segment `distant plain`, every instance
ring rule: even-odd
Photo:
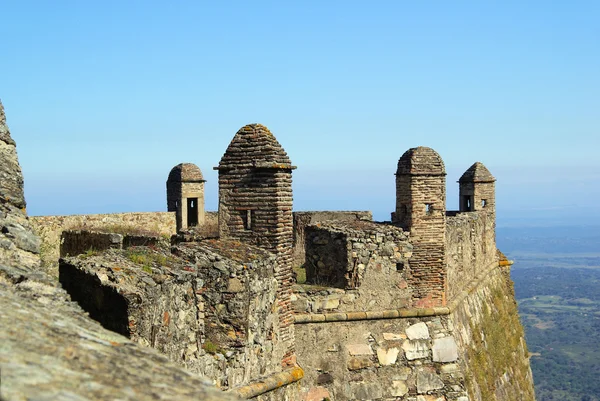
[[[537,401],[600,401],[600,300],[600,226],[576,226],[534,227],[498,227],[497,232],[498,247],[514,262],[511,273],[522,322],[525,327],[536,391]]]

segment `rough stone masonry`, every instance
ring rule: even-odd
[[[87,315],[52,278],[39,270],[39,239],[32,231],[26,215],[22,173],[18,162],[15,143],[9,133],[2,104],[0,103],[0,369],[2,374],[0,392],[1,400],[116,400],[147,400],[166,399],[189,400],[230,400],[234,398],[215,389],[203,379],[170,362],[156,351],[137,344],[120,335],[105,329]]]
[[[278,282],[278,303],[280,322],[280,337],[284,347],[282,361],[283,365],[292,365],[294,350],[293,320],[291,302],[291,288],[294,280],[292,268],[293,228],[292,201],[292,170],[296,168],[291,162],[287,154],[267,127],[259,124],[251,124],[243,127],[236,133],[216,168],[219,172],[219,236],[223,239],[238,239],[270,251],[276,255],[277,261],[275,276]]]
[[[302,221],[309,283],[295,286],[291,265],[293,239],[291,173],[293,167],[285,151],[266,127],[253,123],[238,130],[219,164],[219,238],[211,238],[194,231],[180,232],[170,243],[91,252],[61,260],[61,280],[72,296],[99,322],[139,343],[156,348],[179,365],[208,376],[219,387],[256,400],[292,400],[499,401],[532,401],[534,397],[526,346],[516,310],[507,263],[500,258],[495,246],[494,180],[485,167],[477,163],[461,179],[460,195],[480,205],[467,210],[445,211],[445,170],[443,160],[432,148],[410,148],[399,160],[396,173],[397,197],[391,224],[362,221],[358,215],[348,221],[328,221],[318,218]]]

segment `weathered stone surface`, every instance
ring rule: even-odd
[[[444,388],[444,383],[438,375],[434,373],[425,371],[419,371],[417,374],[417,391],[420,395],[434,390],[438,390]]]
[[[353,395],[352,399],[363,400],[369,400],[378,399],[383,397],[383,388],[379,384],[375,383],[355,382],[351,382],[350,385],[351,392]]]
[[[467,213],[459,213],[453,216],[448,216],[447,221],[446,231],[448,258],[448,297],[451,298],[459,294],[472,279],[477,276],[483,267],[497,263],[498,259],[494,233],[495,215],[491,213],[471,212]]]
[[[277,281],[277,305],[279,320],[279,344],[274,353],[283,352],[281,359],[283,364],[294,364],[294,332],[292,307],[290,298],[294,281],[292,266],[293,230],[292,199],[292,170],[296,168],[291,162],[286,152],[268,128],[259,124],[249,124],[238,130],[221,159],[217,168],[219,175],[219,238],[237,240],[260,247],[273,253],[278,258],[274,275]]]
[[[535,400],[533,382],[523,328],[520,322],[509,271],[496,267],[475,290],[470,292],[468,298],[458,305],[451,317],[453,323],[455,340],[459,349],[460,363],[464,369],[464,374],[467,378],[469,400],[476,401]]]
[[[169,238],[176,233],[176,224],[175,213],[169,212],[133,212],[127,213],[80,215],[54,216],[36,216],[30,217],[31,224],[35,232],[42,240],[40,255],[42,262],[42,269],[52,277],[58,278],[58,262],[60,254],[61,233],[66,230],[114,231],[115,229],[129,231],[152,233],[158,236]],[[211,216],[207,216],[207,221],[216,226],[216,213]]]
[[[1,398],[8,400],[116,400],[176,399],[181,400],[224,400],[233,398],[209,385],[207,381],[173,364],[154,350],[137,345],[126,338],[105,329],[87,316],[49,276],[39,270],[39,258],[36,253],[38,241],[33,233],[25,214],[21,172],[12,140],[5,124],[4,109],[0,103],[0,245],[0,366],[2,370]]]
[[[429,339],[430,337],[429,331],[426,324],[422,322],[409,326],[406,330],[406,334],[408,339],[412,340],[423,339]]]
[[[373,365],[373,363],[370,358],[366,357],[351,357],[348,361],[347,367],[349,371],[359,370]]]
[[[7,238],[11,239],[17,247],[25,251],[35,253],[39,252],[40,240],[30,229],[27,229],[20,224],[15,222],[8,222],[2,227],[2,232]]]
[[[332,383],[334,379],[332,375],[329,373],[323,373],[317,376],[317,384],[321,385],[324,384]]]
[[[373,355],[373,352],[370,346],[366,344],[348,344],[346,347],[350,355],[354,356],[361,355]]]
[[[26,204],[23,189],[23,178],[17,156],[16,145],[10,135],[6,121],[3,105],[0,102],[0,262],[10,266],[20,268],[30,268],[39,266],[39,252],[40,240],[32,232],[31,226],[25,212]]]
[[[445,396],[427,395],[418,395],[416,399],[416,401],[445,401],[447,400]]]
[[[408,360],[412,360],[426,358],[429,356],[429,347],[427,341],[419,340],[407,340],[403,343],[402,348],[405,353],[405,355]]]
[[[314,387],[309,389],[304,399],[306,401],[322,401],[326,399],[330,399],[331,396],[327,388],[318,386],[320,387]]]
[[[136,344],[124,337],[109,331],[90,319],[80,308],[70,301],[68,295],[51,280],[30,270],[16,269],[0,265],[0,364],[2,368],[2,398],[8,400],[42,399],[73,400],[155,399],[208,400],[234,399],[209,385],[207,381],[170,362],[153,350]]]
[[[458,351],[456,343],[454,337],[450,336],[433,340],[432,352],[433,356],[433,360],[436,362],[455,362],[458,358]]]
[[[94,318],[110,329],[123,334],[144,345],[158,349],[170,359],[193,371],[209,378],[221,388],[240,386],[267,374],[276,373],[281,369],[280,358],[272,355],[277,343],[272,333],[278,333],[278,320],[275,307],[276,283],[272,275],[276,264],[274,256],[262,249],[234,241],[205,240],[198,243],[179,243],[170,249],[139,247],[124,249],[109,249],[98,255],[63,258],[60,265],[60,281],[74,299]]]
[[[408,337],[404,334],[400,333],[383,333],[383,336],[384,340],[391,341],[402,341],[406,339]]]
[[[392,381],[392,387],[390,393],[392,396],[399,397],[403,396],[408,393],[408,387],[406,383],[406,381],[399,380],[396,380]]]
[[[301,211],[293,213],[294,231],[293,266],[302,266],[305,262],[305,227],[319,222],[332,220],[341,221],[354,221],[359,220],[368,221],[372,221],[372,213],[369,211]]]
[[[399,353],[399,349],[395,347],[387,349],[381,348],[377,348],[377,354],[378,360],[381,365],[390,365],[395,364]]]
[[[440,369],[441,373],[449,373],[449,374],[457,372],[460,369],[458,365],[453,363],[449,364],[442,365]]]
[[[443,306],[445,300],[446,278],[446,241],[445,237],[446,225],[446,173],[443,160],[437,152],[431,148],[419,146],[406,151],[399,159],[396,174],[396,208],[392,220],[410,232],[411,242],[413,246],[408,281],[413,290],[413,298],[415,306],[426,307]]]
[[[302,286],[303,292],[298,295],[306,298],[310,302],[317,305],[322,305],[322,300],[327,299],[323,291],[311,288],[310,284],[324,285],[342,290],[342,296],[337,310],[341,312],[366,311],[406,307],[410,303],[411,290],[407,288],[404,268],[408,261],[402,254],[412,248],[405,232],[398,227],[359,220],[354,221],[324,221],[305,227],[307,259],[305,263],[307,280],[307,286]],[[385,251],[392,248],[391,256]]]

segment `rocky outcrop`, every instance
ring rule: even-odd
[[[1,400],[115,400],[169,399],[186,400],[211,400],[234,399],[209,385],[206,380],[175,365],[152,349],[140,346],[122,336],[105,329],[71,301],[67,293],[49,276],[39,270],[39,239],[33,232],[26,215],[22,173],[17,159],[16,148],[6,125],[4,111],[0,103],[0,343],[0,368],[2,376],[0,395]]]
[[[38,256],[40,245],[40,239],[34,235],[26,215],[25,209],[26,205],[23,189],[23,178],[17,155],[16,144],[10,135],[3,107],[0,102],[0,227],[0,260],[11,266],[18,266],[31,268],[40,264]]]

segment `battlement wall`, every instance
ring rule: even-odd
[[[170,236],[176,234],[176,212],[132,212],[128,213],[96,214],[52,216],[30,216],[30,220],[36,234],[41,237],[42,243],[41,259],[46,272],[54,277],[58,277],[58,260],[60,256],[61,235],[63,231],[78,229],[92,230],[122,228],[133,228],[150,232],[160,236]],[[326,220],[349,221],[365,220],[372,221],[372,213],[368,211],[302,211],[293,213],[294,231],[293,262],[295,266],[302,265],[305,260],[304,237],[304,229],[307,225]],[[218,237],[218,211],[207,211],[204,215],[204,222],[194,230],[208,237]]]
[[[292,259],[294,266],[302,266],[305,262],[305,228],[309,225],[324,221],[332,220],[339,221],[372,221],[372,211],[299,211],[293,213],[294,235],[294,245]]]
[[[464,289],[464,286],[472,280],[487,266],[498,261],[495,237],[495,214],[482,212],[447,212],[446,237],[447,275],[447,299],[451,300]]]
[[[35,232],[42,240],[40,256],[44,270],[53,277],[58,277],[58,262],[60,255],[61,236],[63,231],[81,229],[93,230],[110,228],[117,233],[131,229],[140,230],[162,236],[169,237],[176,233],[176,219],[174,212],[132,212],[130,213],[75,215],[53,216],[31,216],[30,220]]]

